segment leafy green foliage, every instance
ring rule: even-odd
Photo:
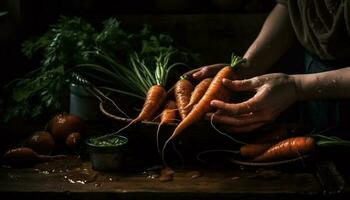
[[[15,116],[27,116],[33,118],[37,117],[43,113],[51,111],[52,113],[62,111],[63,107],[63,97],[68,93],[69,74],[77,64],[85,62],[90,59],[84,52],[94,47],[94,38],[96,34],[94,29],[91,25],[80,18],[71,18],[61,17],[59,21],[54,25],[42,36],[36,39],[25,41],[22,48],[23,54],[30,58],[39,53],[42,57],[42,61],[40,67],[21,78],[10,83],[7,87],[8,91],[12,89],[12,93],[6,113],[5,121]]]
[[[25,116],[33,118],[40,116],[42,113],[64,111],[63,103],[63,99],[69,92],[69,84],[71,81],[71,72],[77,72],[85,76],[90,80],[100,85],[109,87],[113,90],[139,98],[143,98],[151,84],[165,84],[169,72],[172,67],[169,63],[169,59],[175,52],[173,45],[173,40],[170,36],[163,34],[155,34],[151,32],[149,26],[145,26],[139,32],[133,33],[129,33],[122,29],[120,22],[114,18],[110,18],[103,23],[103,27],[101,31],[96,31],[91,24],[78,17],[73,18],[61,17],[57,23],[51,26],[49,30],[40,37],[30,40],[24,42],[22,50],[24,55],[30,58],[37,54],[43,57],[39,67],[22,78],[14,81],[9,84],[6,89],[11,91],[10,99],[8,102],[6,120],[16,116]]]

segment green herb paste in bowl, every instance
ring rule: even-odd
[[[87,149],[90,155],[90,159],[93,169],[100,171],[113,171],[122,169],[122,165],[124,158],[124,154],[128,140],[125,136],[116,135],[118,136],[102,137],[92,137],[86,140]]]

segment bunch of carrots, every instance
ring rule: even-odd
[[[230,97],[230,91],[222,85],[223,78],[234,79],[234,68],[239,64],[246,60],[238,56],[232,55],[231,61],[231,65],[224,67],[212,78],[208,78],[203,80],[194,86],[184,75],[180,79],[173,87],[174,99],[169,98],[163,86],[157,84],[151,87],[148,92],[141,113],[130,124],[146,120],[154,120],[156,114],[161,113],[160,121],[157,132],[157,142],[158,150],[162,157],[164,164],[166,165],[164,154],[166,145],[179,135],[187,128],[193,124],[201,120],[207,112],[211,111],[210,102],[215,99],[221,100],[225,100]],[[241,146],[240,151],[241,156],[255,162],[261,162],[274,161],[302,156],[313,152],[317,146],[336,145],[344,145],[349,146],[350,142],[334,137],[328,137],[320,135],[309,136],[287,137],[287,132],[285,128],[281,128],[265,136],[259,141]],[[178,120],[180,121],[171,135],[164,144],[161,152],[158,141],[158,135],[160,127],[165,124],[173,123]],[[181,119],[176,119],[178,114]]]
[[[139,114],[127,127],[132,124],[142,121],[153,121],[157,113],[160,113],[161,118],[157,133],[157,139],[159,130],[162,125],[171,123],[177,120],[180,121],[172,134],[164,144],[162,151],[161,152],[158,143],[158,149],[162,156],[165,164],[164,153],[165,149],[169,142],[170,142],[179,135],[187,128],[193,124],[201,120],[205,115],[205,114],[211,110],[210,101],[215,99],[224,100],[230,97],[230,91],[222,85],[223,78],[232,79],[234,75],[234,67],[246,60],[233,54],[231,60],[231,64],[223,68],[217,73],[215,77],[202,80],[199,84],[194,85],[184,76],[180,77],[180,80],[174,85],[173,90],[175,99],[168,98],[167,93],[164,88],[164,84],[162,82],[158,82],[149,88],[143,106]],[[166,74],[162,74],[162,69],[167,67],[160,67],[158,71],[156,69],[157,80],[166,80]],[[176,119],[178,114],[181,119]]]

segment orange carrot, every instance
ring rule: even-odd
[[[203,118],[206,113],[210,111],[211,107],[210,106],[210,102],[215,99],[218,100],[224,100],[228,98],[230,94],[230,90],[223,86],[222,81],[225,78],[230,79],[234,79],[233,67],[240,63],[244,62],[246,60],[235,56],[232,58],[232,62],[231,66],[227,66],[221,69],[216,75],[212,81],[208,89],[204,95],[194,108],[191,111],[186,118],[181,121],[174,131],[169,140],[173,139],[189,126]]]
[[[198,121],[203,118],[206,113],[211,110],[210,102],[215,99],[219,100],[223,100],[229,97],[230,92],[227,88],[223,86],[222,81],[225,78],[232,79],[234,78],[233,67],[240,63],[245,62],[245,59],[237,56],[232,56],[231,65],[223,68],[219,71],[213,79],[209,87],[201,99],[191,111],[178,125],[172,134],[165,143],[162,150],[162,159],[164,164],[167,165],[165,159],[165,150],[168,143],[177,136],[188,127],[192,124]]]
[[[164,109],[161,115],[161,121],[159,125],[167,124],[171,123],[175,121],[177,112],[176,111],[177,109],[175,101],[169,100],[166,104]]]
[[[154,85],[148,90],[144,104],[142,109],[138,116],[131,122],[134,123],[145,120],[151,120],[152,117],[157,111],[166,99],[166,92],[163,86],[158,85]]]
[[[209,87],[210,83],[212,82],[213,78],[207,78],[203,80],[195,87],[195,88],[192,93],[191,96],[190,100],[188,104],[185,108],[185,109],[190,108],[188,109],[192,109],[193,105],[197,104],[203,96]]]
[[[240,151],[240,155],[245,158],[254,158],[262,154],[274,144],[272,143],[262,143],[260,144],[246,144],[242,146],[241,145]]]
[[[193,90],[193,86],[191,82],[183,77],[181,77],[181,79],[176,83],[174,92],[175,92],[176,103],[179,110],[179,112],[181,119],[183,119],[187,116],[190,111],[189,107],[185,109],[185,108],[188,104],[190,102],[191,94]]]
[[[262,154],[252,160],[255,162],[257,162],[274,161],[286,158],[291,158],[300,156],[313,152],[315,148],[316,143],[314,139],[311,137],[303,136],[305,137],[295,137],[286,139],[272,146]]]

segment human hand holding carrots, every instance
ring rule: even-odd
[[[232,91],[251,91],[256,92],[254,96],[246,101],[239,103],[232,103],[216,100],[211,101],[210,105],[218,110],[212,117],[213,113],[207,113],[206,117],[213,120],[213,122],[222,124],[227,126],[227,132],[246,132],[251,131],[275,120],[278,115],[289,106],[297,100],[297,93],[294,79],[290,76],[280,73],[276,73],[272,74],[268,74],[245,80],[235,80],[223,79],[223,85]]]
[[[220,69],[230,64],[218,63],[218,64],[214,64],[201,67],[194,70],[190,71],[186,73],[188,76],[193,78],[197,80],[201,80],[206,78],[213,77],[220,71]]]

